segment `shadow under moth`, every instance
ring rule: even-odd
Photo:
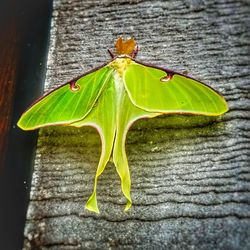
[[[111,157],[121,180],[121,188],[123,193],[127,200],[125,211],[131,207],[132,202],[130,192],[131,184],[129,167],[126,155],[125,146],[126,136],[129,129],[136,120],[144,118],[151,118],[165,114],[181,114],[209,116],[218,116],[228,111],[228,106],[223,96],[208,86],[188,76],[166,69],[140,62],[135,59],[138,51],[138,46],[133,38],[124,40],[120,37],[116,42],[115,47],[115,54],[110,50],[108,50],[112,58],[109,62],[82,75],[68,82],[53,90],[36,101],[24,112],[18,122],[18,126],[24,130],[32,130],[44,127],[57,125],[72,126],[76,127],[89,126],[95,127],[100,136],[102,145],[102,150],[94,182],[94,189],[85,206],[89,210],[99,213],[96,195],[97,182],[98,178],[104,170],[106,165]]]

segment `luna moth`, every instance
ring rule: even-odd
[[[109,62],[82,75],[74,79],[69,81],[45,95],[34,103],[23,113],[18,122],[18,126],[24,130],[32,130],[44,127],[56,125],[72,126],[76,127],[89,126],[95,127],[101,137],[102,150],[94,181],[93,193],[88,200],[85,206],[88,210],[99,213],[96,194],[98,177],[102,174],[107,163],[112,159],[120,178],[122,191],[127,200],[125,211],[131,207],[132,202],[130,192],[131,186],[131,182],[128,162],[125,150],[125,144],[127,132],[133,123],[139,119],[146,118],[151,118],[165,114],[183,114],[213,116],[218,116],[228,111],[228,106],[223,96],[208,86],[188,76],[166,69],[140,62],[135,59],[138,51],[138,46],[133,38],[123,40],[120,36],[115,44],[115,54],[110,50],[108,50],[112,58]]]

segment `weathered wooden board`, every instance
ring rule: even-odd
[[[26,225],[24,249],[217,249],[250,249],[250,176],[249,172],[250,146],[249,122],[250,108],[249,92],[250,88],[250,6],[248,1],[201,1],[197,0],[175,1],[138,1],[56,0],[54,7],[46,84],[44,89],[49,90],[81,73],[110,59],[106,49],[112,47],[115,40],[119,35],[134,36],[140,47],[139,60],[180,71],[187,70],[190,75],[207,83],[224,94],[229,103],[230,111],[217,122],[211,124],[191,125],[185,124],[187,120],[183,118],[178,126],[170,125],[168,118],[139,121],[128,134],[127,143],[127,151],[131,169],[133,206],[127,213],[123,212],[125,201],[120,190],[119,178],[111,162],[98,182],[98,198],[101,214],[97,215],[84,210],[84,203],[92,192],[93,180],[100,153],[100,140],[95,130],[91,128],[74,129],[64,127],[41,130],[39,139]]]

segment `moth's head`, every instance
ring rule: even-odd
[[[124,39],[121,37],[119,37],[116,42],[115,45],[115,53],[114,53],[110,50],[108,50],[112,58],[122,56],[128,56],[132,58],[135,58],[138,52],[138,47],[135,40],[132,38],[122,40]]]

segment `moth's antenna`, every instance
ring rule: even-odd
[[[108,52],[113,60],[114,56],[115,57],[114,53],[110,50],[112,49],[108,49]]]
[[[133,51],[131,56],[133,57],[131,58],[135,58],[137,55],[139,51],[139,47],[137,44],[135,48],[134,50],[135,51]]]

